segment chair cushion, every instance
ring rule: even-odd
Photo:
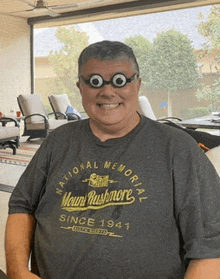
[[[45,123],[29,123],[31,124],[26,124],[26,130],[45,130],[46,126],[45,128]]]
[[[68,123],[68,120],[66,119],[59,120],[55,119],[49,119],[49,130],[52,130],[64,124]]]
[[[32,94],[28,95],[19,95],[18,100],[21,107],[22,113],[23,111],[24,116],[29,116],[29,115],[37,113],[45,115],[47,117],[48,117],[47,114],[45,107],[44,107],[41,95],[37,94]],[[28,118],[26,121],[26,123],[42,123],[44,122],[44,118],[40,116],[35,116]]]
[[[20,136],[20,131],[18,127],[0,127],[0,140],[2,140],[16,137]]]
[[[141,114],[154,120],[156,120],[156,117],[154,113],[150,103],[146,96],[139,96],[138,112]]]
[[[220,175],[220,146],[216,146],[218,147],[213,148],[210,150],[206,152],[207,157],[208,157],[214,166],[219,175]]]
[[[50,119],[48,120],[49,128],[50,131],[64,124],[68,123],[68,120],[66,119],[59,120],[55,119]],[[27,124],[26,127],[27,130],[45,130],[45,124],[43,123],[30,123],[32,124]]]
[[[71,106],[71,104],[68,98],[67,94],[62,94],[60,95],[51,95],[50,98],[51,103],[53,108],[55,112],[60,112],[64,114],[65,114],[66,111],[68,106]]]

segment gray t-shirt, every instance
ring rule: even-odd
[[[220,213],[219,209],[220,193],[220,182],[214,168],[192,138],[184,132],[149,119],[143,116],[138,126],[126,136],[102,142],[94,136],[89,126],[89,119],[70,123],[56,129],[46,138],[22,176],[10,199],[9,213],[33,213],[36,219],[36,228],[34,248],[38,270],[42,279],[94,278],[98,279],[111,278],[119,279],[126,278],[148,279],[183,278],[188,260],[194,258],[207,258],[220,257]]]

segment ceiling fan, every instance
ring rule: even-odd
[[[56,17],[60,15],[60,14],[55,11],[56,10],[67,9],[76,8],[89,5],[90,6],[99,2],[111,2],[111,0],[92,0],[79,3],[76,3],[78,2],[72,4],[48,6],[48,4],[46,1],[42,0],[38,0],[33,4],[25,0],[19,0],[27,4],[33,8],[25,11],[26,12],[35,12],[36,14],[38,13],[41,15],[47,15],[52,17]]]
[[[32,7],[32,9],[26,10],[24,11],[27,12],[35,12],[37,15],[37,13],[45,15],[48,15],[52,17],[56,17],[60,15],[54,11],[50,8],[49,9],[48,4],[47,2],[43,0],[39,0],[37,1],[33,4],[25,0],[19,0],[27,4]]]

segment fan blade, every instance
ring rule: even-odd
[[[50,6],[50,9],[54,10],[58,9],[57,10],[65,9],[76,8],[78,7],[77,4],[68,4],[66,5],[62,5]]]
[[[92,0],[94,1],[89,1],[81,2],[77,3],[77,5],[78,7],[83,6],[96,4],[100,2],[103,2],[103,0]]]
[[[18,0],[29,5],[30,6],[35,8],[35,5],[27,1],[23,0]]]
[[[56,17],[60,15],[61,14],[57,13],[51,9],[49,8],[46,9],[48,10],[47,14],[52,17]]]
[[[26,13],[31,12],[33,12],[34,9],[32,8],[33,9],[23,10],[22,10],[10,13],[12,15],[16,16],[16,14]],[[19,18],[19,15],[18,16]]]
[[[32,7],[32,9],[20,11],[14,12],[13,14],[26,13],[31,12],[32,14],[35,13],[37,17],[38,16],[42,16],[47,15],[52,17],[56,17],[60,15],[61,14],[57,13],[51,9],[46,6],[44,7],[38,7],[37,8],[36,3],[35,1],[35,5],[33,5],[25,0],[18,0],[21,1],[27,4]]]
[[[47,15],[51,17],[56,17],[60,15],[61,14],[57,13],[49,8],[47,7],[39,8],[35,7],[32,11],[36,16],[47,16]]]
[[[54,10],[69,9],[74,8],[81,7],[89,5],[90,6],[97,3],[102,2],[104,1],[102,0],[96,0],[88,1],[88,0],[83,2],[79,2],[75,4],[58,5],[50,6],[50,9]]]

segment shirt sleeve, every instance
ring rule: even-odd
[[[11,195],[9,202],[9,214],[16,213],[26,213],[33,214],[37,208],[39,201],[44,193],[47,177],[47,173],[49,164],[47,148],[46,143],[47,142],[43,143],[34,156],[24,172],[21,176],[14,190]]]
[[[196,145],[192,145],[189,150],[180,152],[177,156],[175,156],[173,165],[174,181],[175,213],[180,232],[181,238],[183,241],[184,257],[187,262],[189,259],[212,258],[216,258],[220,257],[220,179],[214,167],[204,153]]]
[[[9,203],[9,214],[16,213],[27,213],[34,214],[38,207],[40,201],[45,192],[51,169],[58,162],[64,151],[69,149],[69,143],[74,141],[74,138],[79,136],[76,131],[81,131],[85,121],[83,122],[75,121],[62,125],[54,130],[45,138],[40,147],[34,156],[24,172],[20,178],[10,198]]]

